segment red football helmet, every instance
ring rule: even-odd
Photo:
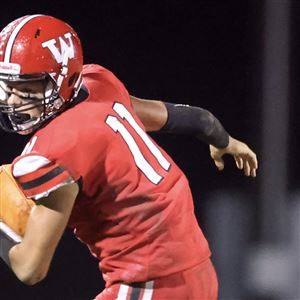
[[[4,130],[16,132],[23,131],[33,127],[36,128],[42,123],[64,108],[66,103],[72,101],[76,96],[80,88],[82,81],[81,75],[83,63],[83,59],[81,43],[75,31],[68,24],[54,17],[43,15],[28,15],[15,20],[6,26],[0,34],[0,125]],[[46,80],[44,98],[38,100],[34,97],[26,97],[27,103],[26,109],[22,109],[22,105],[17,107],[8,105],[6,101],[11,94],[13,93],[9,87],[9,83],[27,82],[44,79]],[[29,115],[21,112],[28,110],[28,102],[34,107],[43,107],[40,118],[31,119]]]

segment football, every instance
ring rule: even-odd
[[[24,236],[29,215],[33,206],[35,205],[33,200],[26,198],[25,196],[12,175],[11,170],[11,165],[2,165],[0,168],[0,220],[4,223],[17,234],[21,236]]]

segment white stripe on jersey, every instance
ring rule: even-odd
[[[19,177],[28,174],[37,170],[42,167],[47,165],[47,164],[51,163],[51,161],[44,157],[39,155],[30,155],[21,158],[14,164],[13,171],[13,176],[15,177]]]
[[[20,154],[23,155],[28,154],[32,151],[33,147],[35,144],[37,140],[37,136],[34,136],[26,145],[22,153]]]
[[[124,284],[120,284],[120,286],[117,299],[115,300],[126,300],[128,294],[129,288],[129,286]]]
[[[153,295],[153,291],[154,281],[149,281],[145,283],[145,288],[140,288],[140,290],[143,290],[143,295],[141,300],[151,300]],[[130,291],[132,290],[130,285],[122,284],[120,284],[120,286],[117,298],[116,300],[126,300],[128,296]]]
[[[11,54],[12,48],[13,45],[16,37],[19,32],[26,23],[32,19],[41,15],[37,14],[36,15],[32,15],[24,18],[16,27],[13,31],[9,38],[5,52],[4,61],[5,63],[9,63],[10,61]]]
[[[143,300],[150,300],[152,299],[153,291],[154,281],[148,281],[147,283],[146,281],[144,292],[142,299]]]
[[[31,196],[32,199],[37,200],[42,199],[40,198],[48,197],[49,194],[54,191],[64,186],[69,185],[75,182],[72,178],[70,178],[68,179],[63,182],[62,182],[55,186],[45,192]]]

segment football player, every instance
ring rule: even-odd
[[[232,154],[238,168],[244,171],[246,176],[256,176],[257,162],[256,155],[246,144],[231,137],[214,115],[202,108],[142,99],[130,95],[124,86],[112,72],[97,64],[83,65],[83,56],[80,40],[75,31],[66,23],[53,17],[45,15],[28,15],[11,22],[0,33],[0,125],[4,130],[21,134],[31,134],[31,138],[21,155],[12,162],[12,173],[19,187],[26,196],[37,203],[31,211],[24,236],[19,244],[7,243],[2,256],[19,279],[27,284],[32,285],[45,278],[58,243],[67,225],[73,229],[76,236],[87,245],[93,255],[97,257],[107,287],[94,299],[217,299],[218,282],[210,257],[211,251],[195,217],[192,196],[187,178],[171,158],[146,132],[151,131],[192,134],[209,145],[211,156],[219,170],[224,168],[223,154]]]

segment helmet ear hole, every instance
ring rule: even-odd
[[[40,31],[41,32],[40,28],[38,28],[35,33],[35,36],[34,36],[36,40],[40,35]]]

